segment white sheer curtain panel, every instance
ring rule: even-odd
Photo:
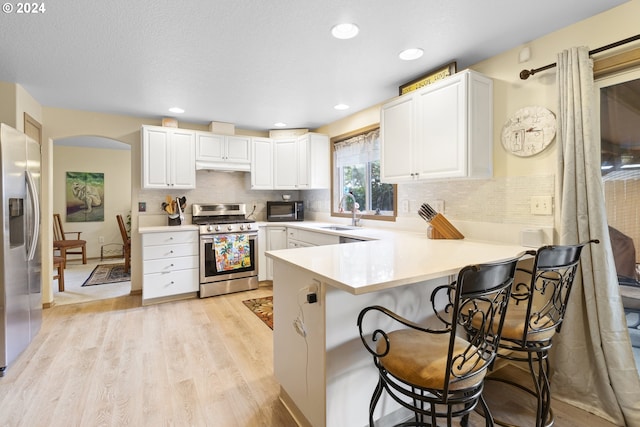
[[[553,396],[609,419],[616,424],[634,427],[640,426],[640,382],[634,361],[625,319],[609,237],[600,170],[600,148],[599,135],[594,134],[593,120],[597,117],[593,100],[595,93],[592,64],[586,46],[559,52],[557,61],[558,115],[558,179],[561,198],[560,225],[560,244],[573,244],[599,238],[600,244],[586,247],[582,257],[581,269],[575,281],[565,320],[560,333],[555,337],[551,357]]]
[[[361,164],[365,164],[371,161],[379,160],[379,129],[366,134],[360,135],[335,144],[334,148],[335,152],[335,166],[340,167]]]

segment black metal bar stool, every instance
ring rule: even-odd
[[[597,239],[580,244],[561,246],[544,246],[535,251],[535,257],[520,261],[516,270],[508,309],[504,321],[499,349],[498,358],[520,362],[527,362],[530,374],[533,381],[533,389],[506,379],[488,376],[486,381],[499,381],[519,388],[534,396],[536,400],[536,427],[550,426],[555,422],[551,407],[551,397],[548,353],[552,345],[552,337],[559,332],[565,315],[571,291],[583,248],[590,243],[600,243]],[[495,418],[495,424],[514,427],[513,425]]]
[[[517,258],[495,263],[469,266],[462,269],[453,283],[437,287],[431,294],[431,306],[442,328],[434,329],[413,322],[400,316],[381,306],[371,306],[361,310],[357,322],[362,342],[372,356],[379,373],[378,383],[373,393],[369,408],[369,425],[374,426],[374,410],[384,391],[401,405],[413,412],[414,420],[399,424],[405,426],[436,426],[437,418],[445,418],[449,427],[454,417],[462,417],[462,424],[467,425],[469,415],[479,402],[487,415],[486,426],[494,425],[482,395],[483,381],[487,370],[495,358],[504,316],[508,304]],[[397,323],[398,329],[391,332],[382,331],[380,324]]]

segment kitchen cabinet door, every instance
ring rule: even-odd
[[[250,146],[250,137],[237,135],[219,135],[208,132],[196,132],[196,169],[249,171],[251,163]]]
[[[226,136],[226,161],[232,163],[247,165],[249,165],[251,160],[250,153],[250,137],[246,136]]]
[[[298,189],[324,189],[330,187],[330,143],[328,135],[313,133],[308,133],[299,137],[296,144],[298,164],[298,179],[297,183]]]
[[[274,176],[273,167],[273,140],[268,138],[253,137],[251,143],[252,154],[251,169],[251,188],[258,190],[273,189],[273,180]]]
[[[395,183],[419,180],[450,178],[475,178],[492,176],[493,128],[492,80],[471,70],[465,70],[431,85],[394,99],[384,105],[381,110],[381,178],[383,182]]]
[[[197,161],[212,162],[223,162],[225,157],[225,137],[222,135],[218,135],[206,132],[197,132],[196,158]]]
[[[170,142],[168,133],[161,129],[149,128],[145,127],[142,131],[143,132],[142,141],[143,159],[142,171],[143,175],[142,180],[144,188],[160,188],[164,189],[168,188],[170,184],[169,159],[168,157],[170,152],[169,146]]]
[[[415,131],[414,118],[415,100],[413,96],[402,96],[384,105],[381,110],[381,124],[380,128],[381,142],[381,180],[387,182],[399,182],[413,180],[416,168],[414,162]]]
[[[172,188],[188,189],[195,188],[195,136],[193,132],[187,131],[176,131],[172,133],[171,144],[171,174]]]
[[[297,189],[298,178],[297,143],[297,139],[282,139],[274,140],[274,189]]]
[[[270,226],[266,228],[266,250],[272,250],[285,249],[288,247],[287,238],[287,228],[283,226],[282,227],[278,226]],[[266,280],[273,280],[273,262],[270,258],[266,258]]]
[[[153,126],[143,126],[142,131],[142,180],[143,188],[165,189],[169,188],[184,189],[195,188],[195,131]]]

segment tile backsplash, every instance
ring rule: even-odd
[[[191,203],[246,203],[247,214],[251,213],[255,202],[256,208],[254,214],[256,220],[266,220],[266,200],[282,200],[282,194],[290,194],[292,200],[298,200],[301,195],[299,191],[277,190],[251,190],[251,174],[244,172],[226,172],[206,170],[199,170],[196,174],[196,189],[188,190],[151,190],[143,189],[139,190],[138,202],[146,202],[146,212],[138,214],[142,216],[147,216],[163,214],[162,205],[167,195],[173,198],[185,196],[187,200],[186,214],[191,215]]]
[[[553,226],[553,215],[535,215],[531,213],[531,196],[554,196],[554,175],[547,176],[516,176],[479,180],[454,180],[398,185],[398,218],[417,216],[417,210],[422,203],[428,203],[435,207],[436,201],[444,202],[444,213],[449,218],[455,220],[510,224],[527,224],[533,226]],[[303,192],[306,209],[312,212],[325,213],[330,212],[330,190],[313,190]],[[402,211],[403,204],[408,207],[408,212]]]
[[[454,180],[398,185],[398,218],[410,218],[416,216],[418,207],[424,202],[435,205],[437,201],[444,201],[444,214],[451,220],[509,224],[527,224],[531,226],[553,227],[553,215],[535,215],[531,213],[531,196],[554,196],[554,175],[547,176],[520,176],[502,177],[483,180]],[[188,199],[186,214],[191,214],[191,203],[224,202],[246,203],[249,214],[256,204],[254,215],[257,220],[266,220],[266,200],[281,200],[282,194],[290,194],[293,200],[305,200],[305,210],[311,213],[329,214],[330,210],[330,190],[289,191],[285,190],[250,190],[251,174],[242,172],[197,171],[197,188],[192,190],[178,190],[170,191],[140,189],[138,202],[146,202],[146,212],[139,215],[163,215],[162,204],[167,194],[173,197],[184,196]],[[409,207],[407,212],[402,211],[403,205]]]

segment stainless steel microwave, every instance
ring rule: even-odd
[[[267,201],[267,221],[271,221],[275,222],[280,221],[304,221],[304,206],[303,201]]]

